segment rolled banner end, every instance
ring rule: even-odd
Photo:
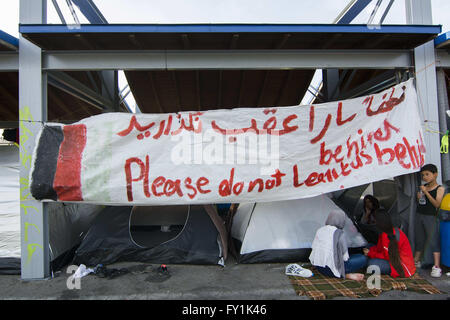
[[[31,174],[31,179],[30,190],[31,194],[35,199],[40,200],[48,199],[57,201],[57,195],[53,187],[53,183],[56,170],[58,157],[60,146],[64,138],[63,131],[61,126],[53,126],[45,125],[43,128],[38,141],[35,152],[33,166]]]
[[[79,124],[75,125],[67,125],[63,127],[64,140],[63,140],[59,149],[58,159],[53,184],[53,188],[57,195],[58,200],[63,201],[83,201],[81,186],[81,166],[82,154],[86,144],[86,134],[87,130],[85,124]]]

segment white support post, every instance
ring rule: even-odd
[[[440,136],[435,131],[439,131],[439,124],[436,70],[434,41],[430,41],[414,49],[414,58],[416,77],[416,83],[418,98],[419,112],[421,117],[425,143],[427,149],[425,163],[431,163],[437,166],[439,174],[438,179],[438,183],[442,183],[442,176],[440,150]],[[417,0],[405,0],[406,10],[406,18],[407,24],[424,25],[432,25],[432,20],[431,1]]]
[[[50,276],[49,238],[48,225],[48,212],[45,204],[32,198],[30,194],[30,184],[29,177],[32,155],[35,144],[35,140],[42,125],[42,121],[47,121],[47,100],[46,96],[47,79],[42,70],[42,54],[41,49],[19,35],[19,113],[20,147],[20,208],[21,222],[21,276],[23,280],[44,279]],[[20,0],[20,23],[30,23],[39,24],[46,23],[46,0]]]
[[[449,110],[449,103],[448,99],[446,77],[445,72],[443,68],[437,68],[437,85],[438,89],[439,119],[439,130],[443,135],[450,129],[448,118],[446,111]],[[450,153],[441,153],[442,173],[443,182],[450,182]]]

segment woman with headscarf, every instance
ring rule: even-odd
[[[363,249],[365,255],[369,257],[368,266],[377,266],[380,270],[380,274],[388,274],[395,278],[396,277],[411,277],[416,272],[413,255],[409,241],[406,235],[398,228],[394,228],[390,217],[385,209],[378,209],[375,213],[375,219],[377,228],[382,232],[379,237],[377,245],[373,246],[369,249]]]
[[[361,254],[349,255],[347,242],[343,230],[346,220],[346,216],[344,212],[339,210],[334,210],[329,215],[324,226],[318,229],[312,244],[312,251],[309,258],[312,264],[317,268],[319,272],[327,276],[355,280],[360,281],[364,279],[364,274],[360,273],[355,273],[359,270],[364,268],[367,264],[367,257]]]

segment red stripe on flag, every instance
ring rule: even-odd
[[[67,125],[63,127],[64,138],[60,147],[53,187],[57,194],[58,200],[67,201],[82,201],[81,180],[81,167],[82,153],[86,144],[86,126],[82,124],[80,125]]]

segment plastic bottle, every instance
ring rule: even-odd
[[[419,202],[420,205],[425,205],[426,203],[425,195],[423,191],[420,191],[420,195]]]

